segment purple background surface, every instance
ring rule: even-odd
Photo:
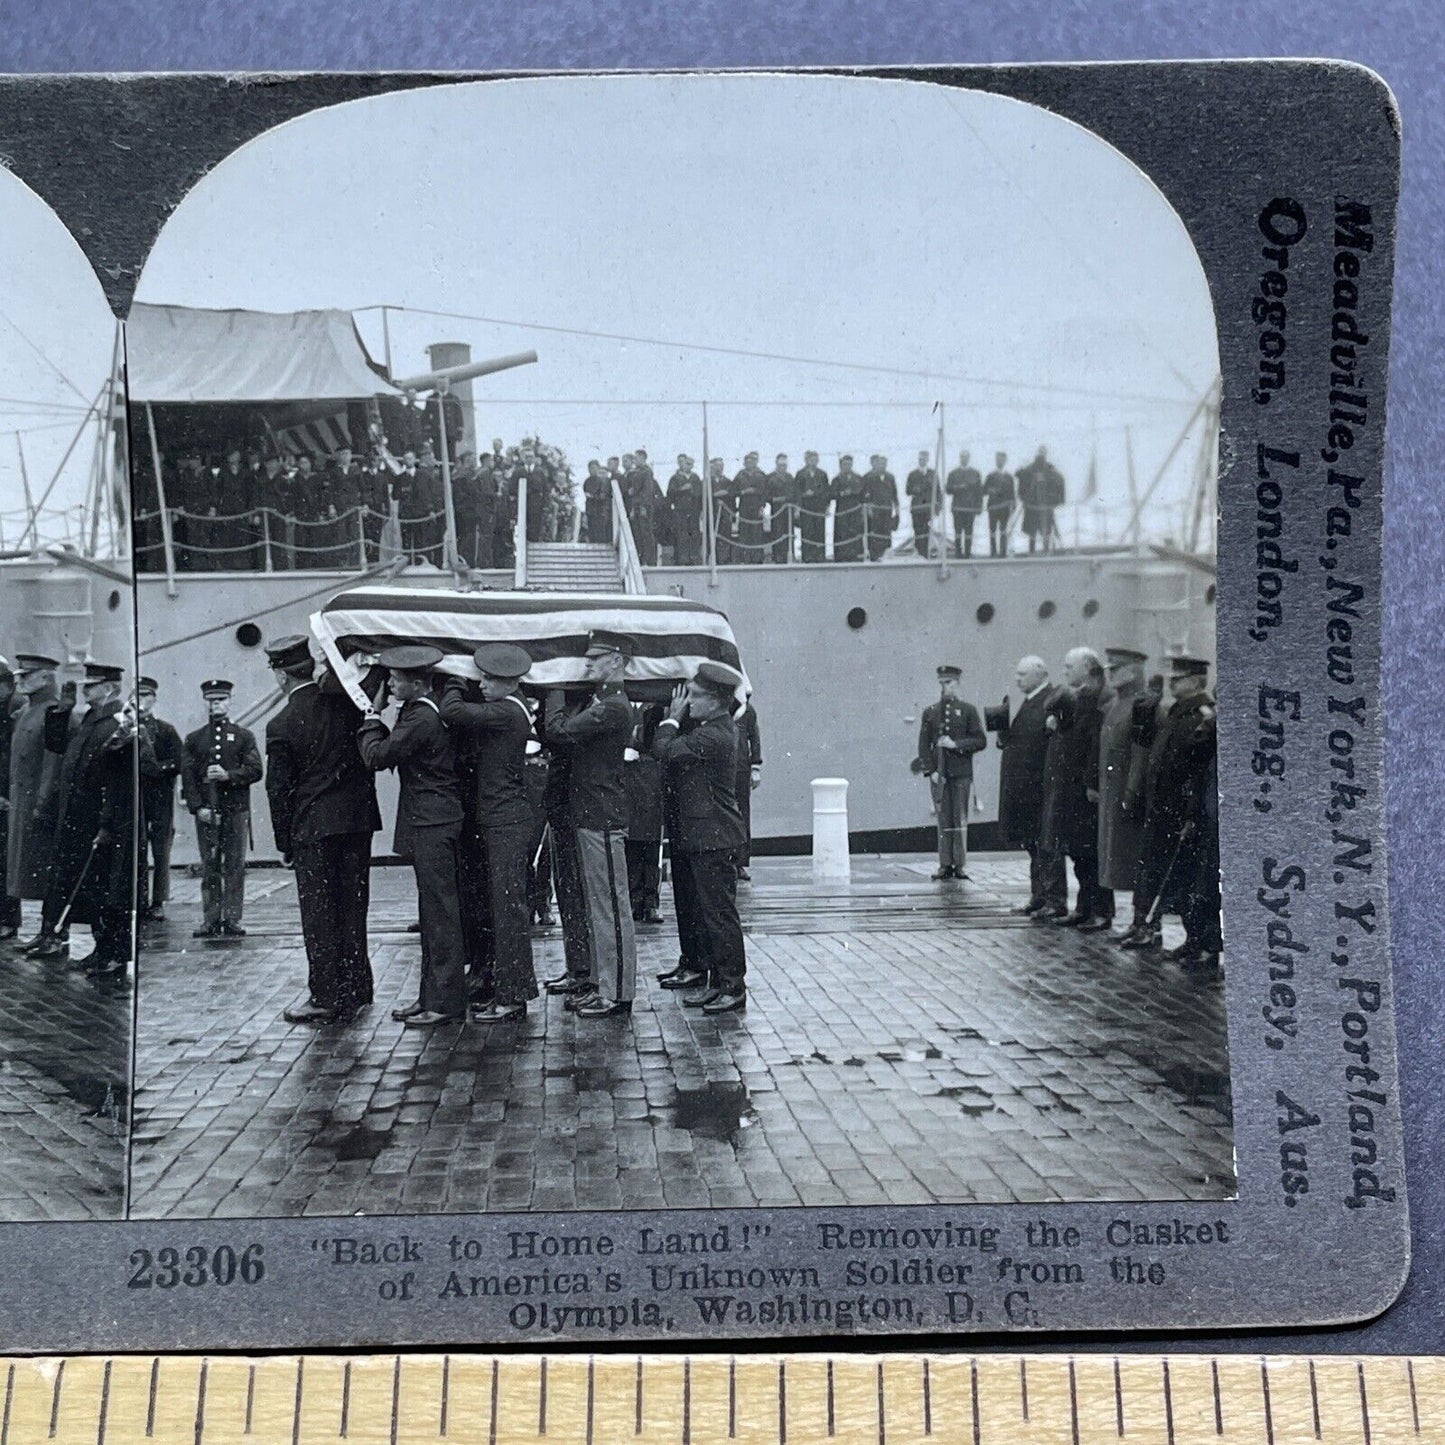
[[[1125,0],[929,4],[914,0],[698,0],[686,5],[550,0],[507,6],[463,0],[369,0],[346,7],[291,0],[114,0],[101,10],[81,0],[0,0],[1,67],[14,71],[391,69],[516,69],[966,63],[1280,56],[1345,58],[1375,68],[1395,90],[1404,120],[1404,160],[1391,377],[1386,542],[1386,700],[1389,717],[1392,920],[1415,1250],[1412,1279],[1398,1305],[1371,1325],[1316,1335],[1197,1337],[1174,1348],[1445,1352],[1445,1161],[1441,1122],[1441,994],[1437,973],[1442,938],[1439,797],[1445,789],[1445,761],[1438,746],[1445,698],[1438,667],[1445,610],[1445,504],[1427,469],[1427,457],[1442,450],[1441,384],[1445,353],[1442,140],[1445,135],[1445,27],[1436,8],[1397,0],[1334,9],[1310,3],[1209,3],[1154,0],[1144,8]],[[1146,1349],[1145,1337],[1129,1336],[1116,1343]],[[850,198],[839,196],[836,217],[846,216]]]

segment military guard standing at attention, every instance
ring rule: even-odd
[[[905,483],[905,491],[909,500],[915,552],[922,557],[929,557],[931,550],[931,534],[935,513],[935,475],[929,451],[919,451],[917,467],[910,472]]]
[[[250,788],[262,779],[262,762],[252,733],[228,718],[233,684],[224,678],[202,682],[200,690],[208,711],[208,723],[186,736],[183,749],[182,792],[187,807],[195,818],[201,863],[202,924],[193,932],[196,938],[240,938],[246,935],[241,923],[244,901],[246,857],[250,831]]]
[[[360,712],[328,670],[318,680],[306,637],[289,635],[267,646],[267,659],[286,700],[282,709],[266,726],[266,786],[274,839],[285,863],[294,866],[303,937],[308,959],[308,998],[282,1015],[288,1023],[322,1024],[344,1021],[373,1001],[373,980],[367,943],[371,838],[381,825],[373,777],[363,762],[357,743]]]
[[[408,1027],[425,1028],[461,1021],[466,1017],[465,946],[461,911],[459,843],[463,813],[448,731],[430,694],[430,670],[444,655],[435,646],[397,646],[381,651],[376,661],[389,670],[391,694],[401,705],[392,730],[374,710],[364,714],[357,742],[365,765],[374,771],[395,768],[400,778],[399,812],[403,817],[418,893],[422,963],[418,1002],[393,1011],[393,1018]]]
[[[1067,892],[1062,853],[1043,847],[1043,813],[1046,794],[1046,760],[1052,734],[1046,725],[1052,695],[1046,665],[1036,654],[1019,659],[1014,682],[1023,699],[1016,714],[1010,720],[1006,703],[1001,709],[996,732],[1000,758],[999,826],[1006,842],[1026,850],[1030,861],[1030,899],[1016,911],[1028,916],[1043,914],[1062,917],[1067,914]]]
[[[1053,921],[1088,932],[1110,928],[1114,914],[1114,895],[1099,882],[1099,743],[1105,696],[1103,664],[1091,648],[1077,647],[1064,655],[1064,695],[1056,698],[1057,708],[1051,713],[1057,734],[1052,806],[1052,841],[1073,864],[1078,887],[1073,912]]]
[[[736,852],[744,836],[734,793],[737,734],[732,716],[743,675],[724,664],[704,660],[687,686],[678,689],[657,731],[653,751],[664,768],[664,799],[680,948],[678,967],[659,979],[664,988],[690,990],[683,1004],[715,1014],[737,1011],[746,1007],[746,953],[736,902]]]
[[[14,718],[10,743],[5,895],[18,901],[44,899],[52,859],[57,784],[61,758],[46,749],[46,715],[58,696],[56,680],[57,659],[36,653],[17,653],[13,665],[17,689],[25,704]],[[17,945],[30,954],[52,941],[43,924],[37,935]]]
[[[86,712],[72,728],[72,710],[64,701],[48,709],[46,721],[46,747],[63,753],[59,778],[59,809],[54,857],[42,914],[53,940],[71,919],[91,925],[96,948],[83,962],[95,975],[108,976],[125,971],[131,955],[131,913],[134,896],[134,814],[135,720],[120,700],[121,667],[88,661],[82,682]],[[48,957],[68,954],[66,945],[56,942],[53,948],[30,950],[35,956]]]
[[[158,686],[154,678],[142,676],[137,681],[137,704],[139,716],[141,826],[138,835],[138,906],[142,919],[162,922],[169,895],[170,856],[174,833],[174,811],[176,782],[183,768],[183,741],[174,726],[155,715]]]
[[[959,452],[959,465],[947,474],[946,489],[952,512],[955,537],[955,554],[961,558],[972,558],[974,524],[979,513],[983,508],[983,482],[977,469],[969,466],[970,452],[964,450]]]
[[[747,564],[761,564],[764,560],[765,531],[763,514],[770,490],[769,480],[759,467],[759,454],[753,451],[746,454],[743,468],[734,477],[732,485],[732,506],[737,520],[737,555],[732,560]]]
[[[806,563],[824,562],[826,558],[826,519],[831,496],[831,487],[828,475],[818,464],[818,452],[806,451],[804,457],[805,465],[795,476],[794,485],[799,511],[799,525],[801,537],[801,560]]]
[[[998,452],[995,459],[995,469],[987,475],[983,485],[983,498],[986,505],[989,537],[989,553],[991,557],[1006,556],[1008,552],[1009,523],[1015,501],[1015,479],[1006,469],[1006,453]]]
[[[776,454],[774,470],[768,475],[768,496],[769,512],[768,533],[769,541],[768,560],[774,563],[786,563],[792,561],[793,535],[795,521],[796,483],[788,468],[788,457],[784,454]]]
[[[629,893],[634,921],[647,924],[660,924],[660,859],[663,830],[662,771],[660,763],[651,754],[657,726],[665,711],[660,707],[634,707],[634,730],[628,747],[624,752],[624,786],[628,794],[629,806],[626,849]]]
[[[7,659],[0,657],[0,843],[8,840],[11,778],[10,759],[14,720],[12,706],[15,690],[15,676]],[[22,900],[0,888],[0,942],[16,938],[22,922]]]
[[[839,458],[839,471],[832,484],[832,494],[835,502],[833,562],[855,562],[865,560],[864,539],[864,477],[854,472],[852,454],[842,454]]]
[[[936,669],[941,693],[940,699],[923,710],[917,756],[912,767],[929,781],[938,821],[938,867],[932,876],[935,881],[965,878],[968,807],[973,777],[973,755],[987,747],[987,738],[977,710],[958,696],[962,669],[954,665],[941,665]]]
[[[878,561],[885,555],[891,546],[893,533],[898,525],[898,499],[896,479],[887,468],[887,457],[881,454],[875,454],[871,458],[870,470],[863,479],[863,493],[865,505],[865,521],[868,561]]]
[[[703,533],[704,489],[702,480],[693,469],[693,459],[684,453],[677,457],[677,470],[668,481],[666,495],[667,532],[673,548],[673,564],[681,566],[699,566],[703,560]]]
[[[574,996],[577,1017],[590,1019],[630,1013],[635,992],[636,950],[625,847],[629,805],[624,779],[624,754],[633,731],[633,715],[622,684],[628,658],[634,650],[630,638],[598,629],[589,635],[586,655],[588,675],[596,689],[587,706],[569,713],[547,729],[548,744],[567,756],[568,818],[575,833],[589,946],[591,993]]]
[[[1134,912],[1125,938],[1135,935],[1144,924],[1149,900],[1144,900],[1137,888],[1140,849],[1144,819],[1144,776],[1148,753],[1134,742],[1134,704],[1145,696],[1143,668],[1148,655],[1132,648],[1110,647],[1106,649],[1107,682],[1110,695],[1101,721],[1099,753],[1098,847],[1100,884],[1106,889],[1132,895]]]
[[[487,643],[477,649],[473,657],[481,678],[482,702],[469,702],[461,679],[447,678],[440,705],[442,718],[471,751],[475,777],[474,814],[481,829],[491,936],[492,1003],[475,1011],[472,1017],[487,1024],[521,1017],[538,991],[532,957],[527,896],[527,868],[533,824],[525,776],[526,743],[532,732],[532,715],[520,692],[520,680],[532,667],[526,649],[507,643]]]

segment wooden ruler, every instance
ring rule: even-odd
[[[1320,1357],[897,1354],[467,1355],[135,1356],[0,1359],[4,1401],[0,1445],[56,1440],[67,1445],[207,1445],[225,1441],[315,1445],[325,1442],[478,1442],[483,1445],[546,1441],[558,1445],[718,1445],[906,1445],[910,1442],[961,1442],[965,1445],[1082,1445],[1122,1441],[1179,1445],[1420,1442],[1445,1440],[1445,1359]]]

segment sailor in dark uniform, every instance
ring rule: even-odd
[[[674,566],[697,566],[703,562],[703,542],[702,521],[704,506],[704,490],[702,478],[693,470],[693,459],[685,454],[679,454],[677,470],[668,481],[666,493],[667,530],[672,543]]]
[[[792,561],[792,547],[797,493],[795,480],[788,470],[787,454],[777,454],[773,472],[768,475],[769,521],[768,525],[769,549],[769,561],[776,563],[786,563]]]
[[[404,819],[418,896],[422,960],[419,994],[416,1004],[393,1011],[393,1018],[411,1028],[428,1028],[463,1020],[466,1015],[465,942],[461,915],[459,845],[463,811],[454,765],[451,739],[430,691],[430,670],[444,655],[435,646],[398,646],[381,651],[376,661],[390,672],[390,692],[401,708],[391,731],[375,710],[365,712],[357,742],[364,762],[373,771],[395,768],[400,778],[399,812]]]
[[[746,956],[736,902],[736,854],[743,841],[742,823],[733,792],[737,733],[732,716],[742,675],[724,664],[705,660],[687,686],[678,689],[656,735],[653,751],[664,767],[665,806],[680,948],[679,965],[660,980],[665,988],[695,990],[685,995],[684,1004],[714,1014],[738,1011],[746,1007]]]
[[[898,497],[896,479],[887,468],[887,458],[881,454],[873,454],[870,469],[863,480],[868,561],[879,561],[891,547],[893,534],[898,525]]]
[[[224,678],[202,682],[200,690],[208,711],[208,723],[186,736],[183,747],[182,792],[187,808],[195,818],[201,865],[202,924],[194,930],[194,938],[241,938],[247,849],[250,831],[250,789],[264,774],[253,733],[228,718],[233,684]]]
[[[966,449],[959,453],[959,465],[948,473],[945,489],[950,501],[955,535],[955,555],[961,558],[972,558],[974,522],[983,506],[983,483],[978,471],[969,465],[970,454]]]
[[[1006,556],[1008,551],[1009,524],[1016,497],[1015,478],[1006,469],[1007,455],[1000,451],[995,457],[995,467],[984,480],[982,496],[986,506],[990,556]]]
[[[623,778],[625,752],[633,730],[633,716],[622,685],[628,657],[634,652],[632,641],[624,635],[598,630],[590,633],[586,654],[588,675],[597,688],[586,706],[571,712],[548,729],[548,745],[567,756],[569,818],[576,838],[589,941],[591,995],[578,995],[574,1010],[580,1019],[630,1014],[635,991],[636,951],[625,847],[629,804]]]
[[[918,464],[906,477],[905,490],[909,501],[915,552],[922,557],[929,557],[931,550],[931,534],[935,516],[936,478],[929,451],[919,451]]]
[[[835,503],[833,561],[838,562],[855,562],[865,560],[864,541],[864,478],[853,470],[853,459],[850,453],[839,456],[839,471],[832,484],[832,495]]]
[[[1202,659],[1181,656],[1170,659],[1169,693],[1172,699],[1150,752],[1148,789],[1149,801],[1141,848],[1139,889],[1154,900],[1153,917],[1160,911],[1177,911],[1186,929],[1184,944],[1164,955],[1190,969],[1211,969],[1217,966],[1221,947],[1217,782],[1216,706],[1207,689],[1209,664]],[[1135,948],[1149,948],[1149,941],[1134,943]]]
[[[714,545],[717,563],[726,565],[737,562],[740,557],[733,540],[737,532],[737,521],[734,509],[732,492],[733,484],[726,475],[722,457],[711,457],[708,462],[708,483],[711,493],[713,511]]]
[[[131,912],[134,895],[134,804],[135,720],[120,700],[121,667],[99,663],[86,663],[83,684],[86,712],[74,726],[71,708],[65,701],[49,709],[46,719],[46,747],[63,755],[59,779],[59,812],[53,861],[42,911],[47,933],[53,940],[69,920],[89,923],[96,946],[83,965],[100,977],[124,973],[131,954]],[[69,950],[61,943],[52,948],[31,950],[38,957],[61,956]]]
[[[25,705],[12,716],[7,801],[5,896],[17,901],[45,899],[52,859],[57,785],[61,758],[46,748],[48,710],[59,696],[55,678],[59,659],[36,653],[17,653],[13,661],[17,687]],[[44,955],[65,951],[64,939],[53,939],[43,925],[33,938],[15,941],[23,953]]]
[[[612,542],[612,512],[611,483],[600,462],[594,459],[588,462],[588,474],[583,484],[585,503],[585,539],[589,544],[610,546]]]
[[[735,475],[732,485],[732,507],[737,520],[737,555],[734,560],[747,564],[760,564],[764,561],[765,533],[763,515],[770,488],[769,480],[759,467],[758,452],[750,452],[745,455],[743,468]]]
[[[306,637],[290,635],[267,646],[268,661],[287,701],[266,727],[266,787],[274,839],[285,863],[294,866],[303,937],[308,959],[309,998],[283,1013],[287,1023],[323,1024],[345,1020],[373,1001],[373,980],[367,944],[371,835],[381,827],[373,777],[362,761],[356,738],[361,719],[358,709],[329,670],[317,678]]]
[[[826,559],[826,519],[831,496],[830,481],[827,474],[818,464],[818,453],[808,450],[805,454],[805,465],[794,477],[794,486],[799,512],[799,525],[801,536],[800,557],[804,563],[816,563]]]
[[[629,805],[626,849],[629,893],[635,923],[660,924],[660,859],[663,830],[662,765],[651,754],[656,728],[665,710],[654,706],[634,708],[634,730],[628,747],[624,752],[624,786],[628,795]]]
[[[965,878],[968,807],[973,777],[973,755],[987,747],[987,738],[976,707],[958,697],[961,667],[943,664],[936,669],[941,692],[940,700],[926,707],[922,715],[915,769],[928,778],[938,818],[938,868],[932,876],[935,881]]]
[[[487,643],[477,649],[473,657],[481,679],[482,702],[468,701],[462,680],[448,677],[441,699],[441,714],[461,748],[470,748],[475,776],[474,813],[482,834],[490,928],[492,1001],[472,1014],[479,1022],[496,1023],[521,1017],[538,991],[532,957],[527,895],[527,873],[533,824],[525,776],[526,744],[532,733],[532,714],[520,692],[520,681],[532,665],[527,650],[507,643]]]
[[[140,677],[137,684],[137,704],[139,716],[141,825],[138,834],[138,906],[144,919],[155,921],[164,920],[164,906],[169,898],[170,855],[174,834],[174,811],[176,782],[183,768],[183,741],[174,726],[155,715],[158,686],[154,677]]]

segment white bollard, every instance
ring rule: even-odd
[[[841,778],[818,778],[812,780],[813,798],[813,828],[812,873],[815,883],[848,883],[851,879],[847,803],[848,780]]]

